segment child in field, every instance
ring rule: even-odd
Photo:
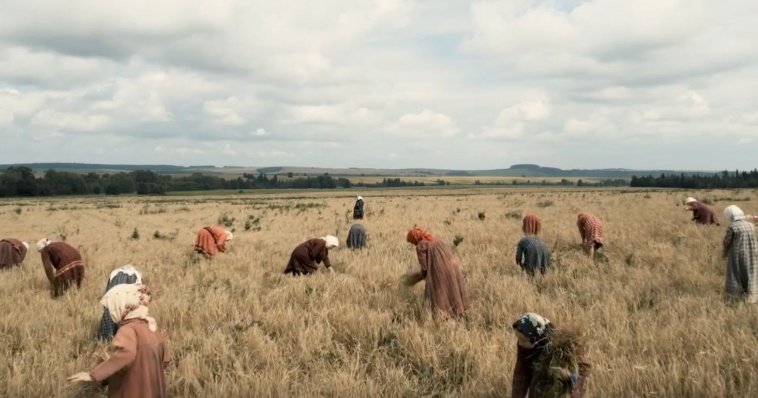
[[[423,280],[425,281],[425,295],[430,301],[434,316],[441,315],[451,318],[459,318],[469,307],[469,299],[464,278],[459,263],[448,246],[431,234],[419,228],[413,228],[408,233],[406,238],[409,243],[415,246],[418,260],[421,271],[404,277],[404,283],[409,287]]]
[[[81,255],[79,251],[65,242],[52,242],[47,238],[40,240],[37,244],[37,248],[40,253],[43,265],[46,275],[52,286],[53,292],[53,296],[59,296],[75,284],[79,288],[84,277],[84,264]]]
[[[744,299],[749,303],[758,303],[758,241],[756,241],[755,226],[745,218],[744,214],[739,207],[733,205],[727,207],[723,212],[730,224],[727,229],[723,244],[723,253],[727,261],[725,291],[727,298]]]
[[[577,330],[555,328],[550,321],[535,313],[526,313],[513,323],[512,328],[517,339],[517,356],[513,374],[511,398],[555,398],[562,397],[581,398],[584,393],[584,388],[591,366],[586,359],[583,338]]]
[[[25,258],[29,245],[29,244],[16,239],[8,238],[0,240],[0,269],[21,264]]]
[[[329,249],[339,247],[338,237],[328,235],[324,237],[311,239],[297,246],[293,251],[284,272],[286,274],[290,274],[294,276],[311,274],[318,269],[318,265],[323,261],[325,267],[331,272],[333,272],[329,258]]]
[[[139,398],[162,398],[167,396],[164,370],[170,359],[170,355],[165,346],[163,335],[158,331],[156,320],[148,315],[149,294],[144,286],[133,284],[123,284],[114,287],[106,293],[101,302],[109,311],[111,318],[120,326],[112,343],[112,352],[109,358],[88,372],[81,372],[69,377],[69,382],[108,382],[108,397]]]
[[[535,275],[537,268],[543,276],[547,271],[550,265],[550,251],[543,241],[537,236],[541,229],[541,224],[539,218],[533,214],[528,214],[523,218],[522,229],[525,235],[518,243],[516,253],[516,263],[531,276]]]
[[[224,253],[227,249],[227,242],[232,240],[233,236],[232,232],[219,227],[208,226],[200,229],[197,233],[195,245],[195,251],[200,254],[209,259],[213,257],[219,252]]]
[[[129,264],[113,270],[109,276],[105,291],[106,293],[116,286],[123,284],[136,284],[140,285],[143,283],[141,273],[133,266]],[[109,340],[114,337],[118,329],[118,324],[112,320],[109,309],[104,307],[104,312],[101,321],[98,336],[99,340]]]

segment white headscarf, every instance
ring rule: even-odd
[[[688,197],[685,201],[685,204],[690,204],[698,201],[696,199],[692,197]]]
[[[120,284],[110,289],[101,300],[101,304],[108,309],[112,320],[117,323],[132,319],[143,319],[147,321],[149,329],[154,332],[158,330],[156,320],[149,316],[147,305],[150,299],[145,286],[136,284]]]
[[[364,200],[362,196],[357,196],[357,200]]]
[[[131,276],[132,275],[136,276],[136,282],[134,283],[141,285],[142,283],[142,275],[132,264],[128,264],[121,267],[115,269],[110,273],[109,277],[109,281],[116,277],[120,272]]]
[[[745,218],[744,213],[740,208],[734,205],[730,205],[724,209],[724,216],[731,222],[733,222],[741,220]]]
[[[329,249],[334,248],[339,246],[339,242],[338,238],[332,235],[328,235],[320,238],[325,241],[327,249]]]
[[[28,251],[29,248],[29,244],[28,243],[24,241],[24,242],[21,243],[25,246],[25,247]]]
[[[50,244],[53,243],[47,238],[43,238],[37,242],[37,250],[40,251]]]
[[[231,241],[234,237],[233,233],[227,230],[225,231],[226,235],[225,241]]]

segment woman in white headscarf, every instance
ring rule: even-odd
[[[108,309],[113,321],[118,323],[120,327],[112,343],[112,352],[108,359],[90,371],[77,373],[68,379],[72,382],[93,382],[102,383],[108,381],[108,397],[141,397],[162,398],[167,396],[164,370],[170,360],[170,355],[165,345],[163,335],[159,332],[155,319],[149,316],[147,305],[149,301],[149,295],[145,286],[133,284],[123,284],[115,287],[106,293],[100,303]]]
[[[356,201],[354,207],[353,218],[357,220],[363,219],[365,215],[365,202],[362,196],[357,196]]]
[[[105,291],[106,293],[116,286],[123,284],[135,284],[139,285],[143,284],[142,275],[133,265],[129,264],[113,270],[109,276]],[[101,321],[98,334],[98,338],[101,340],[109,340],[114,337],[118,329],[118,324],[112,320],[109,309],[104,307],[104,312]]]
[[[337,237],[330,235],[322,237],[308,240],[297,246],[292,253],[288,264],[284,272],[293,275],[303,275],[312,273],[316,271],[319,263],[323,262],[325,267],[331,272],[333,272],[328,255],[331,248],[335,248],[339,246],[339,242]]]
[[[743,211],[738,206],[730,205],[724,211],[724,216],[730,223],[727,229],[723,244],[724,249],[723,253],[727,261],[725,288],[725,293],[728,298],[743,299],[750,303],[758,303],[758,244],[755,233],[755,226],[745,218]]]

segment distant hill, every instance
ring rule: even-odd
[[[541,166],[534,164],[516,164],[506,169],[476,170],[429,169],[423,168],[397,169],[355,168],[330,168],[279,166],[269,167],[249,167],[231,166],[217,167],[210,165],[189,166],[159,165],[88,164],[83,163],[28,163],[24,164],[6,164],[0,165],[0,170],[13,166],[26,166],[37,172],[43,172],[50,169],[83,173],[93,172],[102,173],[127,172],[137,170],[151,170],[158,173],[169,174],[182,174],[199,172],[209,174],[226,174],[263,173],[273,175],[285,175],[289,173],[297,175],[321,175],[327,173],[334,176],[387,176],[396,177],[449,176],[540,177],[574,178],[579,177],[610,178],[629,178],[634,175],[641,176],[667,174],[683,174],[687,175],[700,174],[710,175],[716,171],[641,170],[619,169],[575,169],[565,170],[558,168]]]

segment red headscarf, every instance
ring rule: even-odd
[[[522,230],[525,234],[530,235],[538,235],[541,229],[541,222],[538,216],[534,214],[528,213],[523,219]]]
[[[407,237],[407,241],[412,244],[416,245],[423,240],[429,241],[433,241],[435,240],[434,236],[430,233],[418,227],[415,227],[408,231]]]

